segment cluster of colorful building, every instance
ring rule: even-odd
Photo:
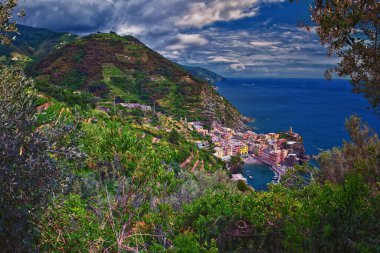
[[[288,132],[280,134],[279,133],[259,134],[249,130],[241,132],[230,128],[224,127],[217,123],[213,123],[211,130],[205,129],[201,124],[193,122],[187,124],[191,127],[201,135],[210,137],[214,148],[214,156],[215,156],[227,162],[233,156],[239,156],[244,157],[251,156],[257,158],[266,164],[279,166],[283,165],[291,167],[305,160],[305,156],[301,138],[298,134],[293,132],[291,127]],[[208,146],[203,143],[203,146]]]

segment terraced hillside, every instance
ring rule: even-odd
[[[116,97],[118,101],[136,102],[149,105],[155,105],[158,110],[179,117],[187,117],[192,120],[198,120],[209,122],[216,120],[228,126],[241,126],[243,118],[237,110],[226,100],[219,95],[206,81],[196,78],[177,65],[147,47],[134,37],[128,36],[123,37],[114,33],[104,34],[97,33],[81,38],[54,51],[49,55],[33,63],[28,72],[36,79],[39,89],[56,97],[61,92],[78,93],[78,90],[87,92],[101,101],[113,101]]]

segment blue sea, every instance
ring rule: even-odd
[[[380,133],[380,120],[379,115],[374,114],[368,102],[360,95],[352,93],[349,81],[340,79],[330,81],[323,79],[229,79],[217,84],[218,92],[225,97],[244,115],[256,119],[251,125],[259,133],[286,131],[292,126],[294,131],[303,136],[306,152],[311,155],[315,155],[322,151],[341,146],[343,139],[350,139],[344,127],[345,119],[354,114],[358,115],[371,127]],[[253,180],[248,181],[256,189],[266,189],[266,184],[272,180],[273,174],[267,167],[252,165],[246,165],[244,174],[253,176]]]

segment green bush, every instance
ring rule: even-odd
[[[239,180],[237,183],[237,187],[241,192],[245,192],[249,190],[250,189],[246,182],[242,180]]]
[[[38,244],[41,249],[45,252],[86,252],[97,251],[108,248],[115,249],[115,247],[111,242],[115,242],[114,234],[111,228],[107,226],[103,227],[101,223],[101,217],[97,217],[94,212],[90,210],[85,201],[76,195],[69,195],[56,198],[53,202],[44,212],[40,219],[39,226],[39,231],[41,235]]]

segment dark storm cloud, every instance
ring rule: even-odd
[[[32,26],[49,28],[56,31],[66,31],[82,33],[92,32],[102,28],[112,20],[112,10],[113,4],[111,1],[71,0],[34,0],[32,1],[27,1],[21,6],[26,9],[27,16],[23,18],[22,23]]]

